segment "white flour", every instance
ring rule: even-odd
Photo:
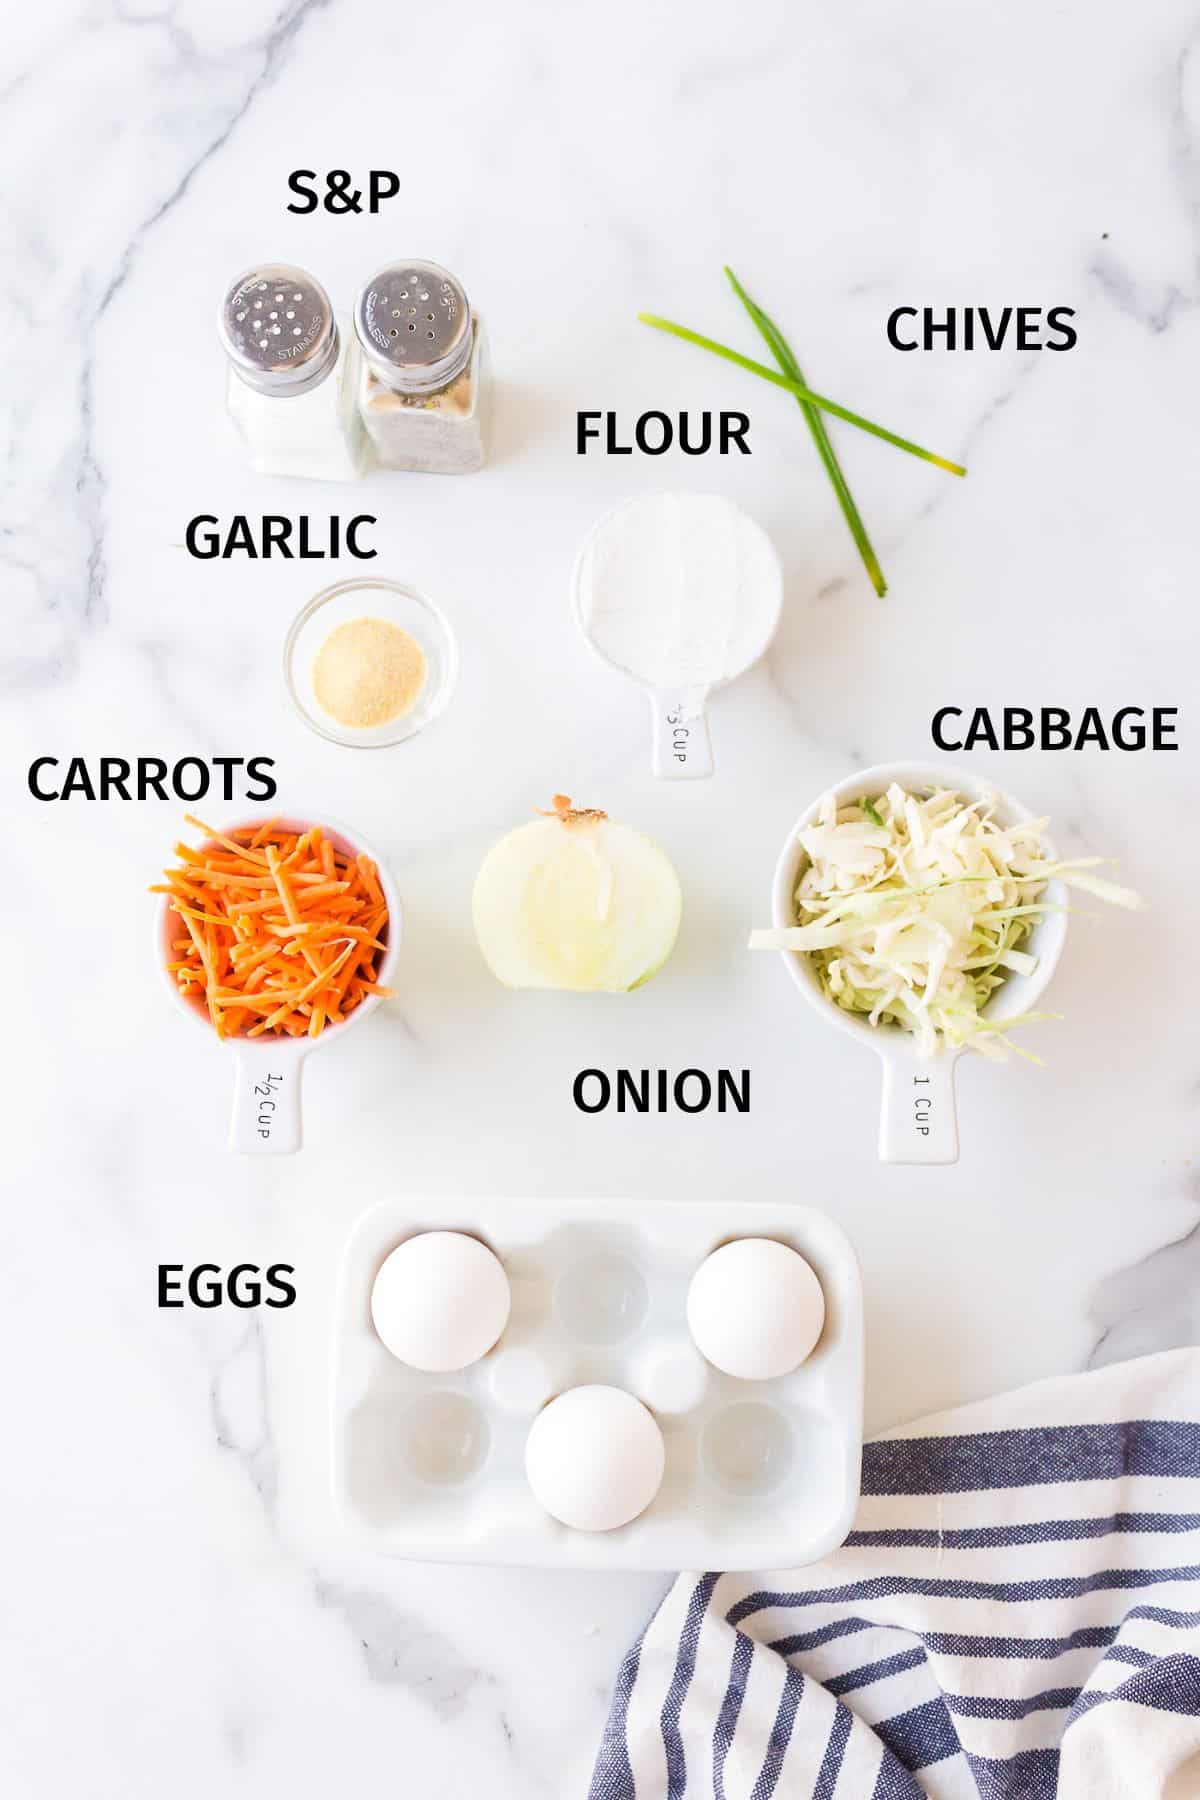
[[[576,574],[577,601],[583,630],[602,655],[635,678],[656,689],[704,690],[738,675],[764,651],[774,631],[782,603],[782,576],[775,550],[762,528],[731,502],[716,495],[669,493],[634,499],[601,520],[582,548]]]

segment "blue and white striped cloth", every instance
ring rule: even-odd
[[[1059,1800],[1195,1800],[1200,1796],[1200,1352],[1189,1349],[1056,1381],[923,1421],[871,1443],[864,1452],[862,1503],[846,1546],[818,1565],[763,1576],[682,1574],[621,1670],[591,1788],[591,1800]]]

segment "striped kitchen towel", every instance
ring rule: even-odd
[[[893,1432],[865,1447],[861,1506],[846,1545],[819,1565],[758,1575],[682,1574],[621,1670],[590,1793],[595,1800],[1036,1800],[1200,1800],[1200,1351],[1186,1349],[1042,1384]]]

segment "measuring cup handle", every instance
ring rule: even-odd
[[[235,1088],[228,1149],[239,1154],[287,1154],[299,1151],[302,1141],[300,1094],[303,1057],[289,1047],[289,1053],[276,1061],[261,1055],[248,1056],[235,1053]]]
[[[650,694],[653,725],[653,774],[660,779],[704,778],[714,773],[710,738],[704,708],[706,693],[676,689],[659,689]]]
[[[958,1160],[959,1151],[954,1082],[956,1056],[943,1052],[936,1060],[918,1063],[908,1058],[883,1057],[883,1087],[878,1158],[885,1163],[920,1164],[952,1164]]]

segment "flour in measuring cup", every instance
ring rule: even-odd
[[[604,658],[653,689],[703,690],[738,676],[764,651],[776,626],[782,601],[781,573],[775,550],[761,527],[732,502],[716,495],[669,493],[636,498],[602,519],[582,548],[576,579],[580,621],[586,635]]]

